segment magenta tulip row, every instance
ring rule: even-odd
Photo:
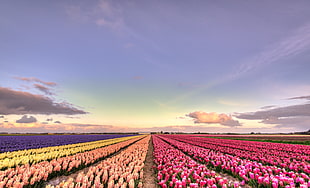
[[[245,159],[238,157],[238,153],[234,154],[227,154],[214,150],[206,148],[210,148],[207,143],[199,142],[199,139],[197,139],[190,141],[191,138],[183,136],[160,136],[160,138],[164,140],[173,146],[186,153],[194,159],[205,164],[208,167],[227,173],[244,180],[248,184],[254,187],[270,187],[274,188],[283,187],[310,187],[310,180],[308,174],[304,173],[300,173],[295,171],[287,171],[283,168],[271,165],[265,165],[257,161]],[[196,146],[198,145],[203,147]]]
[[[186,137],[178,136],[174,136],[171,138],[177,139],[186,140],[186,142],[209,149],[221,152],[223,153],[235,155],[239,157],[260,162],[266,165],[271,165],[278,166],[282,168],[286,168],[287,171],[303,172],[309,174],[310,174],[310,167],[309,163],[310,159],[310,146],[306,145],[296,145],[290,144],[272,143],[251,141],[233,140],[206,138],[190,136]]]
[[[90,167],[87,173],[85,174],[81,171],[75,179],[70,178],[67,180],[55,186],[48,185],[46,188],[70,188],[88,188],[92,187],[97,188],[102,188],[106,187],[111,188],[127,188],[142,187],[143,169],[146,156],[151,136],[148,136],[130,146],[118,154],[112,157],[106,159],[99,163],[98,165]]]
[[[27,164],[27,165],[18,166],[14,168],[10,168],[6,170],[0,172],[0,188],[5,187],[13,187],[15,188],[40,186],[43,182],[55,176],[64,175],[85,167],[94,163],[101,159],[102,159],[139,140],[142,137],[140,137],[121,142],[114,144],[101,148],[82,153],[79,153],[71,156],[63,157],[49,161],[45,161],[31,165]]]
[[[188,187],[193,188],[210,187],[214,188],[219,187],[238,187],[242,184],[238,181],[234,181],[224,178],[219,175],[214,171],[209,170],[205,165],[198,163],[182,152],[163,141],[159,136],[154,135],[153,137],[154,153],[153,151],[154,159],[156,164],[157,176],[158,184],[163,188],[169,187],[180,188],[184,188]]]

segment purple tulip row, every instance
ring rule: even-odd
[[[154,160],[156,164],[157,178],[159,186],[163,188],[171,187],[178,188],[184,188],[188,187],[192,188],[211,187],[213,188],[220,187],[224,188],[229,187],[240,187],[241,183],[238,181],[232,181],[222,177],[215,172],[210,170],[204,165],[198,163],[182,152],[163,141],[159,136],[154,135],[152,136],[153,140],[154,150],[153,154],[155,159]]]
[[[260,162],[241,158],[237,156],[239,153],[233,154],[226,154],[209,148],[208,144],[202,142],[199,145],[203,147],[196,146],[199,142],[199,140],[191,141],[190,142],[191,138],[183,136],[160,136],[160,138],[164,140],[173,146],[186,153],[194,159],[204,164],[208,167],[230,174],[243,180],[248,184],[254,187],[270,187],[274,188],[283,187],[298,187],[305,188],[310,187],[310,183],[309,174],[305,173],[301,173],[294,171],[288,171],[284,168],[282,168],[272,165],[265,165]],[[179,141],[175,140],[176,137]]]
[[[0,153],[20,150],[31,149],[47,147],[54,146],[58,146],[63,145],[81,143],[102,140],[117,138],[122,137],[132,136],[133,135],[118,134],[104,135],[97,134],[99,135],[42,135],[20,136],[0,136]]]

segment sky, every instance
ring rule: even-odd
[[[60,1],[36,0],[23,1],[15,0],[0,0],[0,132],[125,132],[136,131],[140,132],[161,131],[225,133],[229,132],[246,133],[252,132],[271,133],[284,133],[309,130],[310,125],[310,2],[281,0],[269,1],[173,1],[110,0],[77,1],[65,0]]]

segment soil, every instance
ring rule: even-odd
[[[152,139],[151,137],[149,144],[148,151],[146,156],[145,165],[143,169],[144,173],[143,182],[143,187],[146,188],[155,188],[159,187],[156,182],[155,179],[155,172],[153,168],[153,166],[155,166],[153,155],[153,144]]]

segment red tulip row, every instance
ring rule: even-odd
[[[66,181],[62,182],[58,185],[54,186],[49,185],[45,188],[68,188],[66,187],[75,188],[88,188],[92,187],[97,188],[101,188],[105,187],[112,188],[127,188],[142,187],[143,169],[147,151],[149,143],[151,136],[148,136],[130,146],[124,150],[120,153],[112,157],[106,159],[101,162],[97,165],[89,168],[88,172],[85,175],[83,172],[79,173],[75,180],[70,178]]]
[[[126,141],[114,144],[101,148],[82,153],[79,153],[71,156],[63,157],[49,161],[45,161],[31,165],[28,164],[5,170],[0,172],[0,188],[5,187],[12,187],[16,188],[27,187],[35,187],[40,186],[43,182],[56,176],[69,174],[77,170],[81,169],[94,163],[100,160],[141,139],[141,137],[137,137]]]
[[[217,174],[213,171],[209,170],[206,166],[198,163],[186,155],[184,153],[165,142],[158,136],[153,136],[154,151],[153,154],[155,159],[154,160],[156,164],[157,176],[158,184],[163,188],[169,187],[182,188],[190,187],[191,188],[210,187],[214,188],[219,187],[239,187],[241,183],[237,181],[235,182],[229,181],[228,179],[224,178]]]
[[[207,166],[223,172],[228,173],[243,180],[254,187],[270,187],[274,188],[283,187],[310,187],[310,180],[309,176],[305,173],[300,173],[292,171],[287,171],[283,168],[280,168],[276,166],[263,165],[263,164],[259,162],[246,159],[242,159],[236,155],[224,154],[224,153],[209,149],[206,143],[201,143],[206,147],[198,147],[198,140],[189,142],[188,139],[183,136],[183,140],[182,139],[181,136],[176,136],[178,139],[183,141],[183,142],[178,141],[174,139],[173,140],[174,136],[159,136],[164,140],[170,144],[176,147],[198,161],[206,164]]]
[[[223,153],[230,154],[242,158],[260,162],[266,165],[278,166],[279,167],[284,168],[288,171],[292,170],[296,172],[303,172],[309,175],[310,171],[310,146],[306,145],[281,144],[277,143],[271,143],[250,141],[234,140],[233,141],[229,140],[209,138],[195,137],[186,137],[178,135],[179,136],[169,136],[172,138],[202,147]]]
[[[271,150],[288,152],[293,153],[297,153],[306,154],[304,153],[310,154],[310,146],[308,145],[299,145],[301,144],[296,145],[280,143],[265,142],[255,141],[239,140],[235,140],[231,141],[230,139],[221,139],[221,137],[227,138],[227,136],[223,135],[219,136],[219,138],[208,138],[204,137],[207,135],[187,135],[190,137],[197,137],[205,141],[211,141],[216,140],[217,143],[222,144],[229,144],[233,147],[237,148],[242,147],[248,147],[251,145],[253,145],[258,148]],[[208,135],[211,136],[216,136],[214,135]],[[238,143],[236,144],[231,144],[233,143]]]

